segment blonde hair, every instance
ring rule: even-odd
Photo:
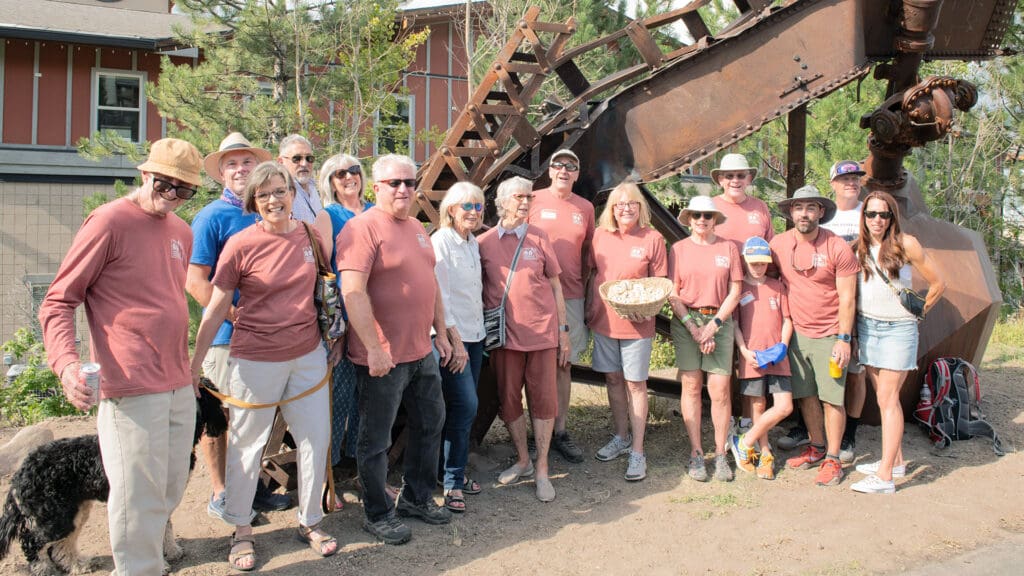
[[[439,228],[453,227],[454,223],[450,212],[450,208],[462,203],[471,201],[483,204],[485,200],[482,190],[472,182],[461,181],[452,185],[446,193],[439,207]]]
[[[333,174],[343,167],[349,167],[357,165],[362,169],[361,164],[358,159],[351,155],[342,153],[334,155],[329,158],[323,163],[318,176],[318,187],[324,206],[328,205],[338,203],[332,180]],[[364,192],[366,180],[362,171],[359,174],[360,182],[359,200],[363,203],[365,197]]]
[[[637,225],[642,228],[650,226],[651,220],[651,215],[649,205],[640,189],[635,183],[623,182],[614,188],[609,194],[604,209],[601,214],[598,223],[599,227],[611,232],[618,231],[618,225],[613,213],[614,209],[614,204],[619,200],[615,200],[617,196],[624,195],[631,201],[635,201],[639,202],[639,212]]]
[[[255,196],[260,189],[265,185],[275,176],[282,176],[286,187],[294,193],[294,184],[291,175],[283,165],[273,161],[265,161],[260,164],[250,173],[244,193],[243,204],[245,212],[250,213],[257,213]]]

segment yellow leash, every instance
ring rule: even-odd
[[[213,388],[205,387],[211,394],[223,402],[242,409],[258,409],[273,408],[282,406],[306,397],[316,392],[326,384],[330,379],[332,370],[329,368],[323,379],[315,386],[291,398],[272,403],[250,403],[221,393]]]

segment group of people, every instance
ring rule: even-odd
[[[836,212],[836,203],[807,186],[778,206],[795,227],[775,237],[767,205],[747,192],[756,172],[740,154],[726,155],[711,177],[724,188],[722,195],[693,197],[679,217],[691,236],[670,246],[651,226],[651,209],[638,186],[625,182],[612,190],[598,219],[592,204],[573,192],[581,161],[571,149],[558,150],[550,159],[546,189],[518,176],[499,183],[495,201],[498,223],[478,236],[486,206],[482,189],[466,181],[453,185],[440,204],[438,228],[432,236],[414,216],[417,165],[405,155],[382,155],[373,165],[370,204],[359,159],[341,153],[323,161],[317,178],[312,143],[298,134],[282,139],[277,157],[233,132],[205,160],[189,142],[169,138],[154,142],[135,191],[95,210],[83,223],[39,311],[50,365],[72,403],[86,411],[94,402],[75,344],[75,309],[86,305],[93,360],[101,365],[98,424],[103,463],[111,485],[108,518],[116,574],[159,574],[163,527],[184,492],[200,376],[207,377],[229,405],[230,434],[199,443],[212,482],[208,513],[233,526],[228,561],[238,571],[258,566],[252,524],[257,511],[292,507],[290,497],[270,491],[260,480],[261,457],[278,408],[298,449],[297,536],[321,557],[336,553],[339,544],[321,525],[326,470],[346,455],[357,462],[366,531],[390,545],[412,538],[404,516],[432,524],[447,524],[483,486],[467,474],[470,429],[477,412],[477,389],[485,355],[485,311],[504,309],[504,344],[486,352],[496,377],[500,414],[515,447],[515,461],[496,478],[505,485],[533,475],[536,497],[544,503],[555,499],[548,454],[556,450],[569,462],[582,462],[583,452],[569,434],[570,370],[593,336],[593,369],[606,375],[613,437],[593,455],[602,462],[627,455],[626,481],[646,478],[644,443],[654,317],[634,314],[621,318],[598,294],[607,281],[666,276],[672,280],[672,335],[682,382],[681,409],[690,441],[689,477],[708,480],[701,436],[701,393],[706,373],[714,433],[714,478],[730,481],[729,449],[739,468],[771,479],[776,471],[767,432],[799,405],[809,445],[786,465],[795,469],[820,463],[818,484],[837,484],[843,476],[840,454],[845,423],[846,375],[857,363],[851,344],[856,326],[860,364],[875,386],[883,419],[882,459],[862,467],[869,476],[852,487],[864,492],[891,492],[903,470],[899,387],[916,360],[916,319],[903,312],[890,287],[909,286],[912,267],[930,283],[926,310],[941,298],[943,283],[918,241],[900,231],[898,204],[888,193],[872,191],[857,210],[850,240],[824,228]],[[327,344],[321,337],[314,298],[318,259],[330,262],[344,306],[347,335]],[[221,195],[201,210],[190,227],[173,213],[197,192],[203,170],[223,187]],[[387,484],[392,429],[401,408],[408,430],[401,489]],[[753,425],[744,435],[730,434],[733,375]],[[205,308],[189,360],[187,293]],[[843,183],[864,174],[853,161],[833,166],[833,188]],[[443,507],[432,498],[436,485],[443,486]],[[327,494],[329,509],[343,504],[335,494]]]

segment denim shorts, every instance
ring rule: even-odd
[[[653,338],[627,339],[617,339],[602,335],[593,331],[594,345],[592,367],[595,371],[602,373],[609,373],[622,372],[626,380],[636,382],[645,382],[648,378],[653,342]]]
[[[919,337],[917,320],[886,321],[878,320],[857,315],[857,325],[860,347],[860,363],[865,366],[898,371],[908,371],[917,369],[916,361]]]

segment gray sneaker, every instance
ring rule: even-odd
[[[613,435],[612,439],[604,446],[595,453],[595,458],[600,461],[610,461],[622,455],[630,453],[632,438],[630,434],[625,438],[621,438],[617,435]]]
[[[633,482],[643,480],[646,476],[646,458],[644,453],[639,453],[629,450],[629,463],[624,477],[625,480]]]
[[[569,435],[567,431],[553,434],[551,445],[556,450],[568,461],[572,463],[579,463],[583,461],[583,452],[574,442]]]
[[[728,459],[725,453],[721,453],[715,455],[715,466],[714,479],[718,481],[728,482],[734,480],[734,475],[729,463]]]
[[[447,509],[436,504],[433,499],[429,499],[423,503],[418,505],[414,504],[400,496],[396,509],[399,516],[406,517],[415,517],[426,523],[435,525],[446,524],[450,522],[452,518],[452,513]]]
[[[705,464],[704,455],[700,453],[690,457],[687,474],[693,479],[697,481],[704,482],[708,480],[707,472]]]
[[[374,522],[364,519],[363,525],[363,529],[374,536],[385,544],[398,545],[408,542],[411,538],[412,532],[408,527],[392,514],[385,518]]]
[[[855,442],[847,439],[848,438],[843,438],[839,454],[839,458],[842,463],[847,464],[852,463],[855,458]]]

